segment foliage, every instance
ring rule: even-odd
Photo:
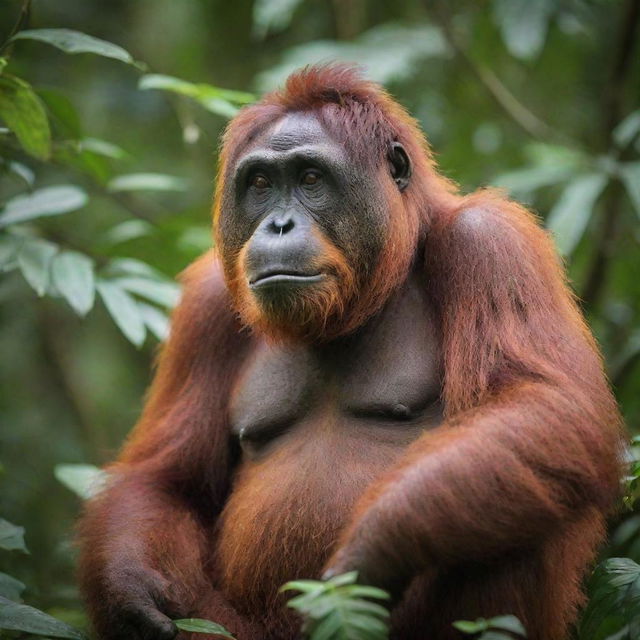
[[[518,618],[512,615],[496,616],[490,619],[479,618],[475,621],[458,621],[453,624],[454,627],[466,634],[477,635],[478,640],[511,640],[515,637],[522,638],[526,638],[526,630]]]
[[[371,600],[388,600],[390,595],[381,589],[357,584],[357,572],[349,572],[324,581],[308,580],[300,580],[287,582],[280,591],[296,590],[302,593],[289,601],[287,605],[302,615],[304,620],[303,631],[311,640],[385,640],[388,636],[388,609]]]
[[[97,467],[111,458],[137,415],[156,346],[169,334],[168,314],[180,295],[174,276],[211,244],[208,219],[218,139],[227,119],[264,89],[272,89],[292,68],[320,60],[342,59],[362,63],[370,77],[382,81],[423,124],[443,171],[468,190],[492,184],[533,207],[553,234],[566,261],[571,282],[602,347],[611,381],[632,433],[640,426],[640,129],[638,27],[632,10],[637,1],[558,3],[547,0],[490,0],[481,8],[473,2],[353,0],[328,3],[279,0],[227,3],[217,0],[161,0],[34,3],[12,0],[0,4],[0,365],[2,412],[0,462],[6,466],[0,497],[0,595],[25,609],[6,604],[24,624],[47,624],[36,610],[76,629],[85,625],[73,579],[73,553],[69,538],[78,503],[62,484],[84,499],[99,489],[106,478]],[[581,640],[635,634],[635,562],[640,562],[640,515],[637,511],[640,467],[635,441],[630,449],[624,513],[614,527],[603,565],[593,576],[591,602],[581,629]],[[466,622],[473,634],[503,633],[493,620]],[[630,557],[607,564],[606,555]]]
[[[590,640],[631,640],[640,637],[640,565],[628,558],[610,558],[599,566],[594,573],[590,590],[591,598],[582,619],[580,637]]]
[[[188,619],[178,619],[173,621],[177,628],[183,631],[195,633],[199,633],[216,634],[233,640],[233,636],[222,625],[203,619],[190,618]]]

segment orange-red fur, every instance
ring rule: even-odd
[[[331,338],[363,325],[407,276],[415,249],[424,247],[424,280],[437,316],[443,351],[445,424],[422,436],[405,450],[361,447],[356,436],[348,442],[334,440],[330,431],[303,450],[282,449],[262,462],[245,463],[234,477],[236,454],[230,443],[226,402],[243,358],[255,338],[240,327],[233,306],[249,326],[278,337],[277,318],[264,317],[252,301],[242,277],[242,252],[223,267],[229,290],[222,281],[214,253],[202,257],[185,274],[185,290],[142,417],[114,468],[111,487],[88,506],[82,525],[81,580],[100,636],[109,638],[109,617],[127,604],[109,596],[108,582],[143,561],[164,576],[181,614],[209,617],[225,624],[242,639],[293,637],[296,623],[281,612],[274,592],[285,579],[318,576],[324,566],[348,569],[354,562],[349,549],[363,548],[382,565],[402,571],[418,565],[424,569],[392,616],[398,638],[453,639],[452,619],[516,612],[527,626],[530,640],[563,640],[583,598],[579,583],[604,535],[604,521],[618,495],[620,436],[619,414],[604,377],[599,353],[569,290],[552,242],[530,213],[491,190],[462,196],[436,172],[430,151],[415,121],[381,89],[343,67],[318,67],[293,75],[285,89],[242,111],[225,134],[213,221],[217,222],[223,189],[236,157],[256,135],[290,111],[313,110],[330,133],[358,158],[370,158],[384,172],[385,144],[401,141],[413,163],[412,182],[403,194],[387,186],[389,210],[395,221],[368,291],[359,290],[347,259],[324,239],[326,260],[336,274],[328,289],[287,320],[290,331],[295,320],[314,327],[297,335],[306,339]],[[301,476],[305,464],[315,472]],[[280,554],[284,535],[288,554]]]

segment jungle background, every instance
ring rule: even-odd
[[[637,0],[393,0],[55,0],[0,0],[0,518],[0,587],[59,618],[82,627],[84,620],[74,580],[73,524],[80,508],[79,487],[91,468],[112,459],[140,411],[155,352],[168,331],[167,314],[180,295],[174,277],[211,244],[209,217],[219,138],[228,118],[241,106],[280,83],[293,68],[317,61],[343,60],[362,64],[370,77],[383,83],[422,123],[443,172],[469,191],[488,184],[501,187],[528,205],[545,221],[567,263],[570,280],[604,353],[607,370],[631,434],[640,433],[640,4]],[[611,542],[602,556],[625,556],[630,559],[616,575],[626,577],[624,598],[605,590],[614,607],[592,628],[588,639],[638,637],[640,591],[640,516],[633,511],[635,484],[633,463],[626,507],[611,528]],[[68,32],[45,29],[73,30],[107,42],[96,41]]]

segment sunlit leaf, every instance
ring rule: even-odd
[[[90,151],[99,155],[114,159],[122,159],[128,156],[127,154],[123,149],[112,143],[96,138],[87,137],[80,140],[80,149]]]
[[[14,602],[0,596],[0,629],[14,631],[20,631],[26,633],[54,638],[65,638],[73,640],[84,640],[85,636],[80,631],[61,621],[35,608]]]
[[[25,240],[23,237],[10,234],[4,234],[0,236],[0,269],[4,270],[10,264],[14,263],[20,249]]]
[[[32,169],[24,164],[18,162],[12,161],[7,163],[7,166],[10,172],[21,178],[22,182],[23,180],[30,189],[34,184],[35,180],[35,175]]]
[[[87,194],[80,188],[69,185],[42,188],[26,195],[17,196],[8,201],[0,214],[0,227],[28,221],[40,217],[58,215],[79,209],[87,203],[88,199]]]
[[[257,37],[262,38],[270,32],[280,31],[287,27],[290,23],[295,10],[302,4],[303,0],[255,0],[253,7],[253,28],[254,33]]]
[[[632,112],[617,125],[613,132],[613,139],[618,147],[623,148],[632,142],[640,133],[640,109]]]
[[[192,83],[175,77],[158,74],[149,74],[142,77],[139,82],[139,89],[158,89],[172,92],[187,96],[195,100],[207,110],[227,118],[233,117],[238,112],[238,106],[255,101],[255,95],[248,93],[224,89],[203,83]]]
[[[510,53],[516,57],[526,59],[534,58],[541,52],[545,41],[550,18],[556,7],[554,0],[493,0],[494,17],[500,28],[503,40]]]
[[[620,171],[621,176],[629,197],[635,209],[638,216],[640,216],[640,162],[621,164]]]
[[[117,192],[143,190],[156,191],[184,191],[187,187],[187,183],[184,179],[174,176],[156,173],[136,173],[132,174],[121,175],[114,178],[107,184],[108,191]]]
[[[579,242],[590,219],[596,201],[602,192],[608,181],[608,176],[600,173],[593,173],[577,177],[568,184],[563,193],[547,217],[547,226],[554,234],[558,249],[562,255],[569,255]]]
[[[194,633],[201,633],[216,634],[228,638],[234,638],[226,628],[219,624],[204,619],[192,618],[180,619],[173,621],[177,628],[183,631]]]
[[[0,549],[11,551],[17,550],[25,553],[29,553],[24,540],[24,535],[25,531],[24,527],[15,525],[0,517]]]
[[[93,306],[95,294],[93,263],[87,256],[76,252],[67,251],[56,256],[53,261],[51,267],[52,281],[59,292],[68,302],[73,309],[80,315],[84,316]]]
[[[125,291],[119,286],[109,281],[100,281],[97,286],[98,291],[106,307],[114,321],[130,342],[137,346],[141,346],[145,340],[146,331],[142,316],[135,300]]]
[[[574,173],[572,167],[567,167],[562,170],[552,166],[533,166],[500,174],[492,182],[494,186],[505,189],[513,194],[527,194],[542,187],[557,184],[567,179]]]
[[[159,341],[163,342],[168,338],[170,329],[170,322],[168,316],[157,308],[151,305],[145,303],[139,302],[138,305],[141,315],[146,326],[156,337]]]
[[[103,489],[107,479],[107,473],[94,465],[86,464],[57,464],[54,469],[54,474],[57,480],[81,498],[85,500],[94,497]]]
[[[125,278],[119,278],[112,281],[123,289],[136,294],[146,299],[166,307],[171,308],[177,304],[180,296],[180,288],[178,284],[168,281],[161,281],[144,278],[130,277]]]
[[[22,582],[11,576],[0,571],[0,596],[14,601],[19,601],[22,593],[26,587]]]
[[[449,49],[439,29],[428,24],[403,25],[387,23],[369,30],[353,41],[348,42],[325,40],[318,40],[289,48],[278,65],[258,75],[258,84],[261,90],[271,90],[281,85],[290,73],[301,66],[333,60],[360,64],[366,71],[367,76],[376,81],[384,83],[409,78],[425,59],[433,57],[443,57],[449,53]]]
[[[305,580],[290,581],[281,587],[280,591],[296,590],[303,593],[289,600],[288,605],[302,615],[304,622],[304,629],[311,640],[337,640],[343,638],[354,640],[385,640],[388,636],[388,622],[389,613],[386,608],[376,603],[372,603],[370,599],[389,599],[389,594],[382,590],[357,584],[357,571],[332,577],[327,581]]]
[[[12,37],[12,41],[23,39],[35,40],[49,44],[69,54],[90,53],[118,60],[130,64],[136,63],[131,55],[123,48],[117,45],[74,30],[61,28],[48,28],[46,29],[34,29],[21,31]]]
[[[51,146],[51,137],[48,120],[43,104],[28,83],[21,79],[11,75],[5,74],[0,76],[0,117],[15,135],[25,151],[37,158],[44,160],[50,156]]]
[[[146,278],[151,278],[164,280],[164,276],[148,264],[140,260],[132,258],[114,258],[107,266],[105,270],[106,274],[110,276],[118,276],[125,275],[142,276]]]
[[[154,228],[150,223],[144,220],[132,219],[123,222],[113,227],[105,234],[104,239],[111,244],[118,244],[149,235],[153,232]]]
[[[44,296],[50,281],[50,269],[51,261],[58,251],[58,247],[55,245],[46,241],[38,239],[29,239],[24,242],[18,254],[18,264],[23,275],[28,282],[39,296]]]

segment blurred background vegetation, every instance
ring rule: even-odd
[[[179,293],[173,277],[210,245],[209,213],[219,137],[227,120],[243,103],[278,85],[291,69],[313,62],[339,60],[361,63],[370,77],[383,83],[422,123],[444,173],[467,190],[497,184],[533,208],[553,232],[567,263],[570,279],[603,350],[609,375],[632,434],[640,431],[640,4],[637,0],[461,0],[454,2],[422,0],[125,0],[33,0],[0,0],[0,207],[0,464],[0,516],[25,528],[30,557],[0,550],[0,569],[28,584],[27,601],[70,620],[81,617],[73,575],[71,532],[80,501],[54,477],[55,465],[73,463],[103,464],[113,456],[138,415],[157,346],[167,330],[166,315]],[[612,545],[606,551],[640,560],[640,517],[628,510],[613,527]],[[12,39],[20,30],[72,29],[118,45],[76,40],[64,32],[31,32]],[[74,47],[97,54],[71,52]]]

